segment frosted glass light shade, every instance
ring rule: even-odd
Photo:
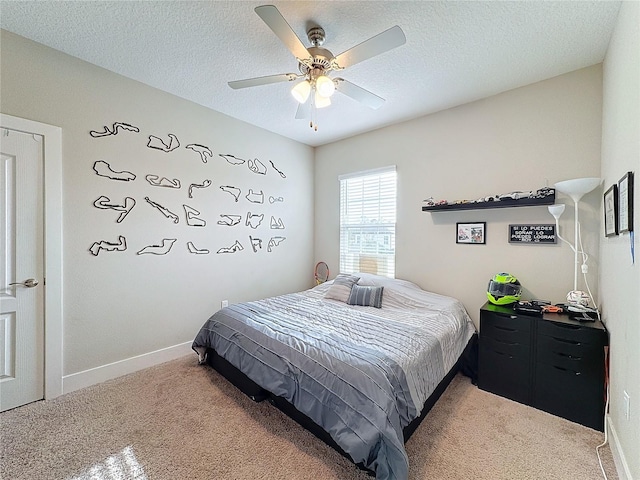
[[[567,180],[554,184],[555,189],[570,196],[576,203],[580,201],[583,195],[592,191],[601,183],[601,178],[582,178]]]
[[[565,209],[565,204],[555,204],[553,205],[549,205],[548,208],[549,213],[558,221]]]
[[[331,101],[329,97],[325,97],[321,96],[317,90],[316,91],[314,98],[314,104],[316,108],[323,108],[328,106],[331,105]]]
[[[322,76],[317,77],[315,81],[315,85],[318,95],[322,97],[327,98],[332,96],[335,90],[335,85],[333,81],[329,77],[325,75],[320,75]]]
[[[297,84],[291,91],[292,96],[300,103],[302,104],[306,102],[310,94],[311,88],[310,82],[308,80],[304,80],[304,81]]]

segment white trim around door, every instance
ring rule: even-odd
[[[0,126],[27,133],[42,135],[44,139],[44,237],[45,279],[45,336],[44,395],[45,399],[52,399],[62,394],[63,355],[63,265],[62,242],[63,234],[62,223],[62,131],[60,127],[45,124],[0,113]]]

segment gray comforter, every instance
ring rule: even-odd
[[[202,359],[207,347],[211,348],[263,388],[278,396],[283,397],[327,431],[356,464],[360,462],[376,473],[376,479],[407,479],[409,462],[404,447],[402,429],[419,415],[425,401],[455,362],[475,329],[468,316],[457,300],[424,292],[406,282],[399,288],[385,287],[382,309],[350,306],[338,301],[324,299],[326,284],[304,292],[233,305],[217,312],[203,325],[192,345]]]

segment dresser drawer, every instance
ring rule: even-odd
[[[530,346],[518,344],[507,344],[485,337],[480,341],[479,352],[478,386],[482,389],[524,403],[530,402],[531,371],[530,354]]]
[[[489,338],[500,341],[504,343],[519,344],[530,344],[531,340],[531,322],[527,317],[491,312],[482,312],[481,316],[480,333],[480,339],[485,338]]]
[[[547,321],[541,320],[538,325],[538,334],[564,340],[575,342],[596,344],[603,345],[606,343],[606,335],[604,331],[586,326],[557,322]]]
[[[567,368],[543,364],[537,364],[535,371],[534,397],[532,405],[537,408],[598,430],[602,431],[604,423],[604,374],[603,369],[592,371],[581,372]]]
[[[595,369],[604,364],[604,346],[593,343],[584,343],[580,341],[572,340],[559,337],[540,335],[537,340],[536,362],[554,366],[578,372],[582,372]]]

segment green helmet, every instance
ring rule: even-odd
[[[515,277],[508,273],[498,273],[489,281],[487,293],[488,300],[492,303],[498,305],[505,305],[513,303],[519,300],[521,296],[521,284]]]

